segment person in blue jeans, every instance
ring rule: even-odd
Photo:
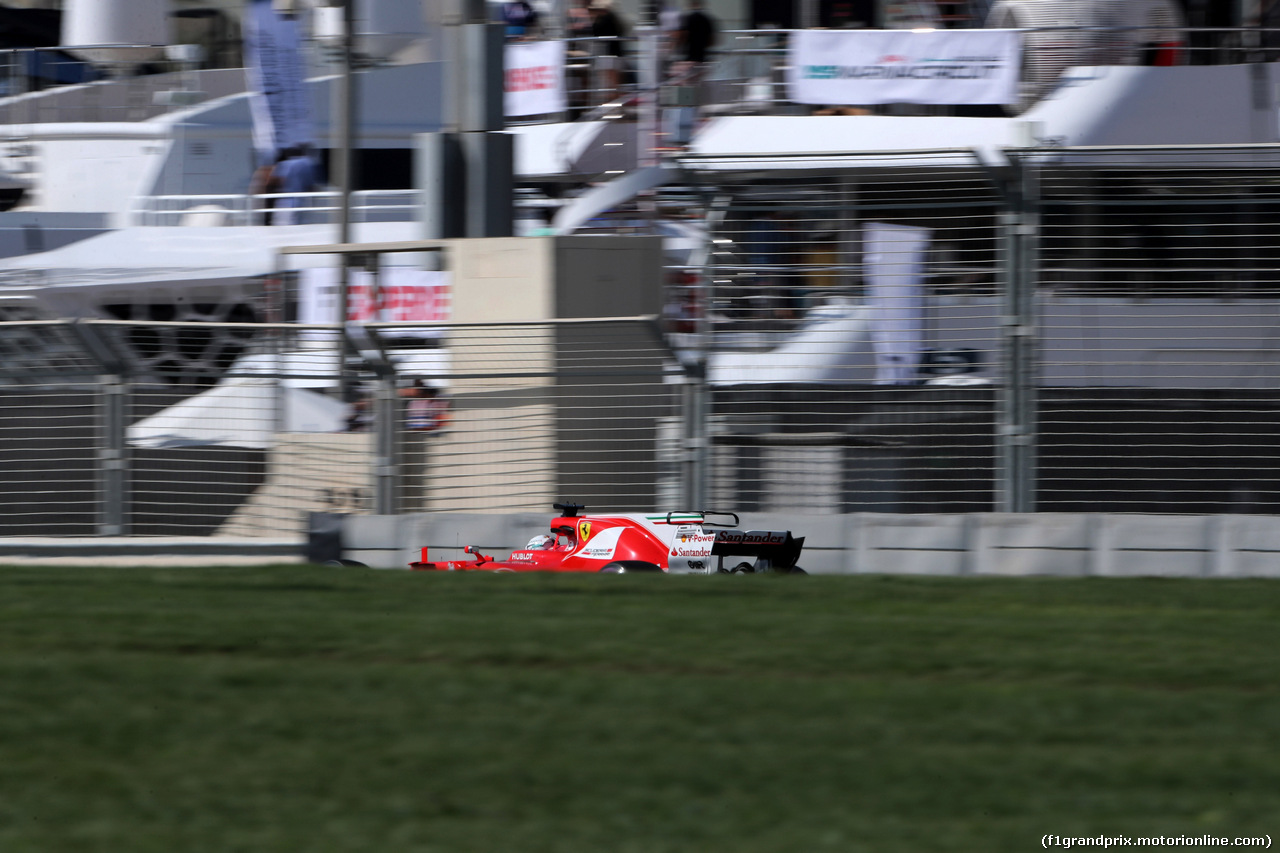
[[[277,192],[284,194],[315,192],[316,178],[316,171],[314,162],[304,146],[292,146],[284,150],[281,161],[275,166],[273,174]],[[299,224],[305,220],[304,212],[298,209],[309,206],[309,201],[297,195],[287,195],[277,202],[274,219],[275,224]]]

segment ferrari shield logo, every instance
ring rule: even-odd
[[[590,521],[580,521],[578,527],[578,534],[579,542],[586,542],[589,538],[592,526]]]

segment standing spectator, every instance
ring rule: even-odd
[[[576,119],[583,110],[591,106],[591,80],[590,57],[592,44],[589,40],[592,34],[593,21],[585,0],[571,0],[566,15],[567,48],[566,80],[571,118]]]
[[[683,17],[677,38],[680,58],[688,62],[700,65],[708,60],[710,49],[718,42],[718,27],[712,16],[703,9],[703,0],[688,0],[688,9]]]
[[[566,26],[567,34],[570,40],[586,38],[591,36],[593,25],[591,14],[584,0],[573,0],[566,13]],[[573,48],[577,48],[576,44]]]
[[[747,299],[746,319],[758,328],[767,328],[794,319],[797,314],[800,292],[790,280],[796,264],[801,260],[797,237],[784,213],[778,210],[773,210],[749,222],[747,233],[748,261],[753,268],[755,286]]]
[[[275,162],[271,164],[264,163],[256,169],[251,179],[249,190],[250,196],[267,196],[256,203],[262,210],[261,225],[271,225],[273,220],[273,211],[275,200],[272,195],[279,192],[280,182],[275,167],[284,161],[284,155],[282,151],[276,158]]]
[[[439,389],[418,378],[411,387],[400,391],[401,396],[407,397],[406,425],[408,429],[419,431],[437,431],[443,429],[449,423],[449,401],[441,395]]]
[[[621,15],[614,10],[612,0],[592,0],[589,8],[592,18],[592,36],[605,41],[597,42],[595,52],[598,57],[604,80],[604,85],[608,92],[606,97],[611,98],[620,94],[623,81],[624,61],[624,49],[623,38],[630,32]]]
[[[538,16],[536,11],[527,0],[509,0],[502,6],[502,19],[506,26],[505,34],[508,40],[517,40],[527,38],[533,35],[538,22]]]
[[[352,403],[347,422],[347,432],[366,432],[370,430],[373,422],[373,414],[370,400],[367,395],[362,395]]]
[[[658,25],[661,36],[661,54],[664,67],[675,58],[683,22],[683,15],[678,6],[678,0],[664,0],[658,15]]]
[[[305,146],[291,146],[283,151],[283,159],[274,167],[273,176],[278,184],[278,192],[285,194],[299,194],[315,192],[316,178],[315,166]],[[298,195],[289,195],[279,200],[275,219],[277,224],[299,224],[305,219],[299,209],[307,205],[307,200]]]
[[[672,74],[679,79],[679,85],[689,91],[691,98],[668,112],[666,119],[668,140],[678,147],[686,145],[691,139],[696,122],[698,105],[702,102],[701,83],[705,64],[709,57],[711,47],[717,42],[718,28],[712,16],[703,10],[703,0],[687,0],[687,11],[681,18],[674,40],[675,55],[677,60],[672,67]]]

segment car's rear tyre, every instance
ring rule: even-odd
[[[615,561],[607,564],[600,569],[600,573],[637,573],[644,572],[649,573],[662,571],[661,567],[645,561],[623,560],[625,561]]]
[[[754,563],[743,562],[738,564],[731,569],[722,569],[722,573],[739,574],[752,574],[757,572]],[[787,569],[779,568],[765,571],[772,571],[777,573],[808,575],[807,571],[798,566],[793,566]]]

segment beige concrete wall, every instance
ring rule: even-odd
[[[452,320],[462,323],[529,321],[545,320],[555,316],[554,263],[553,238],[522,237],[455,240],[450,243],[449,262],[453,272],[452,299]]]
[[[306,536],[307,512],[371,513],[373,509],[374,437],[369,432],[323,434],[277,433],[275,447],[268,453],[266,482],[218,529],[217,536],[240,537]]]
[[[581,327],[499,326],[450,328],[446,342],[451,360],[450,396],[454,413],[447,431],[408,438],[405,449],[403,502],[408,511],[447,511],[459,505],[501,511],[520,506],[548,506],[559,497],[564,455],[584,443],[565,441],[584,411],[594,411],[591,388],[572,387],[557,378],[557,356],[568,348],[581,347]],[[452,241],[448,261],[454,272],[453,320],[458,323],[539,323],[550,319],[654,315],[661,312],[661,242],[657,238],[617,237],[520,237]],[[594,362],[604,367],[612,354],[603,348]],[[572,451],[574,461],[581,464],[581,449]],[[614,340],[628,333],[610,332]],[[660,378],[660,364],[652,372]]]
[[[450,264],[454,273],[452,320],[463,323],[547,320],[551,319],[656,315],[662,312],[662,242],[658,237],[570,236],[469,239],[450,242]]]

